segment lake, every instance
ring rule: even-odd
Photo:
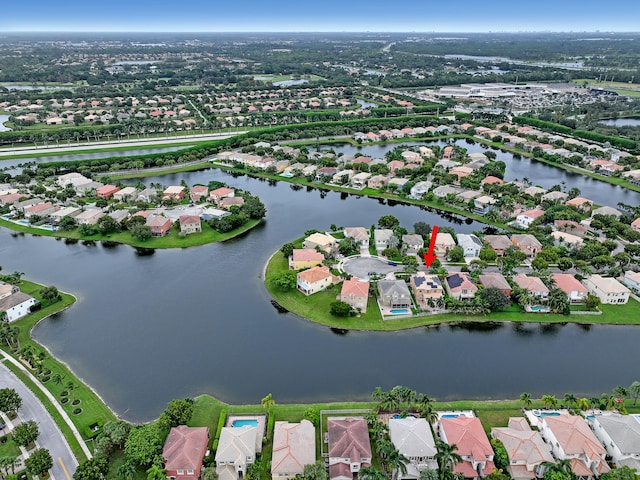
[[[627,126],[640,126],[640,118],[619,118],[617,119],[610,119],[600,120],[598,123],[605,125],[618,127]]]
[[[0,132],[8,131],[12,130],[4,125],[9,119],[11,117],[8,115],[1,115],[0,113]]]
[[[417,221],[453,226],[461,233],[482,228],[473,222],[445,218],[414,206],[392,205],[374,199],[232,175],[214,169],[145,179],[147,183],[179,184],[183,179],[190,184],[219,180],[259,195],[269,210],[266,221],[243,237],[225,243],[142,255],[129,246],[88,246],[47,238],[16,234],[0,228],[0,262],[4,272],[27,272],[25,277],[75,294],[79,300],[71,309],[44,322],[34,330],[34,336],[98,392],[117,414],[131,421],[146,421],[157,417],[171,399],[207,393],[231,403],[257,403],[270,391],[278,403],[343,400],[366,400],[377,385],[387,389],[400,383],[439,399],[484,398],[515,398],[524,390],[534,395],[571,393],[592,396],[638,379],[640,329],[631,327],[596,327],[569,325],[475,325],[420,328],[402,332],[335,332],[289,313],[280,315],[273,307],[262,281],[262,269],[272,253],[310,228],[326,229],[331,224],[368,227],[384,214],[393,214],[409,229]]]
[[[506,163],[505,181],[522,180],[527,178],[535,185],[548,189],[565,181],[566,190],[575,187],[579,188],[582,195],[592,200],[597,204],[615,207],[618,202],[623,202],[629,204],[640,204],[640,193],[559,168],[525,157],[515,156],[511,153],[489,148],[478,142],[471,144],[466,139],[460,139],[453,142],[440,141],[430,142],[415,142],[409,141],[403,144],[409,146],[422,146],[437,145],[441,147],[454,144],[466,149],[471,153],[482,153],[492,149],[496,154],[496,159]],[[382,144],[355,146],[348,144],[332,144],[331,148],[337,153],[342,153],[346,155],[353,155],[357,153],[375,158],[383,158],[386,153],[397,147],[397,143],[391,144]]]

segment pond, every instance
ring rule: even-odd
[[[598,123],[605,125],[618,127],[627,126],[640,126],[640,118],[634,117],[624,118],[610,119],[600,120]]]
[[[6,115],[0,114],[0,132],[6,131],[10,131],[11,130],[9,127],[5,126],[5,123],[9,120],[10,116],[8,115]]]
[[[157,417],[171,399],[208,393],[231,403],[257,403],[270,391],[278,403],[344,400],[366,400],[377,385],[387,389],[400,383],[439,399],[484,398],[515,398],[524,390],[535,395],[572,393],[589,397],[638,379],[634,365],[640,364],[640,328],[545,325],[475,324],[416,329],[394,333],[376,333],[335,331],[275,309],[262,282],[263,266],[274,251],[311,228],[327,229],[330,224],[368,227],[384,214],[394,214],[408,229],[417,221],[455,227],[460,233],[481,229],[479,224],[440,216],[413,206],[391,204],[373,199],[226,174],[216,169],[145,179],[149,182],[177,184],[183,179],[190,184],[219,180],[259,195],[268,209],[267,221],[244,236],[225,243],[185,249],[139,253],[129,246],[86,246],[53,239],[16,234],[0,228],[0,259],[4,272],[28,272],[26,277],[78,295],[78,302],[72,308],[40,324],[34,331],[35,338],[65,362],[123,418],[133,421],[146,421]]]

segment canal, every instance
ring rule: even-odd
[[[438,399],[483,398],[516,398],[524,390],[534,395],[571,393],[592,396],[638,379],[640,329],[631,327],[559,325],[465,325],[415,329],[396,333],[336,332],[293,315],[277,313],[262,283],[262,269],[272,252],[310,228],[326,229],[331,224],[368,227],[384,214],[393,214],[409,229],[417,221],[454,226],[460,233],[481,229],[480,224],[443,217],[413,206],[392,206],[378,200],[235,176],[214,169],[147,179],[174,185],[183,179],[189,184],[218,180],[259,195],[268,209],[267,221],[243,237],[220,244],[142,254],[127,246],[69,244],[62,240],[17,234],[0,228],[0,262],[4,272],[27,272],[25,277],[75,294],[79,301],[67,311],[41,323],[34,331],[34,337],[90,384],[115,412],[130,421],[145,421],[156,418],[170,400],[208,393],[230,403],[257,403],[270,391],[278,403],[341,400],[365,400],[377,385],[386,389],[400,383]]]

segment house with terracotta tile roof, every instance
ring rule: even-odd
[[[516,216],[516,224],[522,228],[527,228],[538,218],[544,215],[544,211],[540,209],[536,208],[522,212]]]
[[[640,422],[632,415],[621,415],[617,413],[613,413],[610,415],[598,415],[589,421],[595,435],[604,446],[614,463],[616,468],[621,468],[626,465],[640,473]]]
[[[219,480],[237,480],[242,477],[246,476],[248,467],[255,462],[257,453],[256,444],[259,438],[257,427],[248,425],[240,427],[223,427],[221,433],[215,457],[216,466],[216,470]]]
[[[456,272],[450,274],[445,277],[445,288],[449,296],[457,300],[469,300],[474,298],[478,288],[473,281],[470,275],[466,272]]]
[[[495,251],[498,256],[503,256],[506,250],[513,245],[510,239],[507,235],[485,235],[483,239],[486,244],[493,250]]]
[[[97,196],[106,200],[109,200],[116,192],[120,191],[120,188],[116,186],[112,185],[105,185],[96,189],[96,194]]]
[[[26,219],[29,219],[33,216],[37,216],[42,218],[46,217],[52,213],[56,212],[56,208],[51,202],[46,202],[44,203],[39,203],[35,205],[24,208],[23,214]]]
[[[481,180],[480,184],[481,186],[488,185],[494,185],[492,184],[500,185],[505,184],[503,180],[497,177],[489,175],[482,180]]]
[[[388,423],[389,427],[389,434],[391,441],[399,452],[409,460],[406,475],[399,471],[394,472],[394,478],[399,479],[415,479],[419,478],[421,472],[427,470],[437,470],[437,463],[434,458],[437,452],[431,428],[425,419],[409,416],[405,418],[390,418]]]
[[[534,236],[530,234],[513,234],[511,237],[511,243],[515,246],[521,251],[526,254],[530,257],[535,257],[542,248],[541,242]]]
[[[167,476],[179,480],[197,480],[200,476],[204,456],[206,452],[209,439],[209,431],[207,427],[188,427],[184,425],[180,425],[171,429],[163,448],[162,456]]]
[[[454,466],[454,473],[463,475],[465,479],[479,480],[492,473],[496,469],[493,461],[494,452],[486,435],[479,419],[475,417],[460,416],[455,418],[439,418],[437,427],[439,438],[448,444],[457,446],[456,453],[462,457],[462,461]]]
[[[0,206],[12,205],[18,203],[20,200],[28,197],[29,196],[24,194],[18,193],[11,193],[13,194],[1,195],[0,196]]]
[[[508,297],[510,297],[512,290],[510,285],[502,274],[498,272],[485,272],[479,276],[479,282],[486,288],[496,288],[506,295]]]
[[[586,198],[580,197],[576,197],[565,202],[565,205],[575,207],[578,211],[585,212],[590,211],[594,202]]]
[[[302,271],[297,274],[297,289],[308,296],[323,290],[335,283],[339,282],[339,278],[334,276],[326,266],[315,267]]]
[[[202,232],[202,229],[200,217],[196,215],[183,215],[179,217],[180,232],[186,235],[193,233],[198,233]]]
[[[583,280],[583,284],[591,294],[597,296],[602,304],[627,304],[631,292],[627,287],[613,278],[609,277],[603,277],[598,274],[594,274]]]
[[[589,427],[586,421],[580,416],[563,414],[558,416],[547,416],[541,417],[538,425],[540,433],[545,440],[547,444],[551,446],[554,457],[560,460],[569,460],[573,471],[580,480],[592,480],[611,470],[605,459],[607,453],[605,449]]]
[[[286,479],[294,479],[297,475],[302,476],[304,467],[315,463],[316,459],[315,444],[315,429],[312,423],[305,419],[298,423],[291,423],[284,421],[275,422],[273,440],[273,449],[271,463],[271,474],[273,480]]]
[[[353,480],[354,474],[358,473],[362,467],[371,466],[372,454],[367,423],[363,417],[329,417],[327,421],[327,430],[329,466],[329,480]]]
[[[310,267],[322,266],[325,256],[320,252],[312,248],[307,248],[303,249],[294,249],[290,258],[289,256],[289,270],[298,270],[312,268]]]
[[[329,256],[333,255],[337,252],[338,246],[338,242],[334,237],[324,234],[316,232],[306,237],[303,243],[303,248],[311,248],[313,249],[318,248],[322,251]]]
[[[209,193],[209,199],[213,201],[214,203],[218,204],[221,199],[224,198],[235,197],[235,192],[232,188],[222,187],[217,189],[213,190]]]
[[[555,463],[550,447],[545,443],[539,432],[531,429],[525,418],[521,417],[510,417],[508,423],[508,427],[494,427],[491,431],[491,437],[501,441],[505,448],[510,462],[506,470],[514,480],[532,480],[540,476],[539,467],[544,463]]]
[[[585,302],[589,290],[577,280],[573,275],[569,274],[556,273],[551,275],[551,279],[557,288],[561,289],[567,296],[570,303],[581,303]]]
[[[569,233],[577,236],[583,238],[587,236],[588,230],[586,227],[574,221],[570,220],[554,220],[554,226],[557,232]]]
[[[207,186],[199,185],[194,185],[190,190],[190,197],[191,201],[195,202],[199,202],[202,198],[207,196],[208,192],[208,188]]]
[[[347,303],[355,310],[359,309],[362,313],[366,313],[370,285],[368,281],[359,280],[358,278],[353,277],[343,282],[343,283],[340,295],[338,296],[338,300]]]
[[[217,206],[224,210],[228,210],[234,206],[240,206],[244,205],[245,201],[243,197],[226,197],[221,199],[217,202]]]
[[[514,276],[513,280],[517,285],[520,288],[527,290],[531,296],[542,299],[546,299],[549,294],[549,290],[544,283],[539,277],[530,276],[521,273]]]
[[[152,236],[157,237],[161,237],[166,235],[172,226],[172,223],[170,219],[161,215],[152,214],[147,217],[145,224],[146,226],[150,227]]]
[[[631,224],[631,229],[637,232],[640,232],[640,218],[636,218]]]
[[[185,196],[185,190],[186,190],[184,186],[170,186],[164,190],[163,195],[163,199],[172,198],[177,201],[182,200]]]
[[[444,289],[438,276],[420,271],[410,277],[410,285],[419,308],[425,310],[430,309],[434,302],[444,297]]]

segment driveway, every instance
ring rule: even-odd
[[[52,418],[38,399],[6,366],[3,359],[0,363],[0,384],[4,388],[14,388],[24,401],[18,413],[19,417],[12,421],[18,424],[18,418],[22,421],[33,420],[37,422],[40,433],[37,442],[37,447],[48,449],[53,460],[53,466],[50,471],[52,480],[70,480],[77,467],[77,462],[61,432]],[[66,469],[65,474],[62,463]]]
[[[344,271],[351,275],[363,280],[368,280],[371,272],[384,275],[393,272],[403,271],[403,266],[393,266],[382,260],[376,257],[364,257],[356,256],[344,260],[342,267]]]

